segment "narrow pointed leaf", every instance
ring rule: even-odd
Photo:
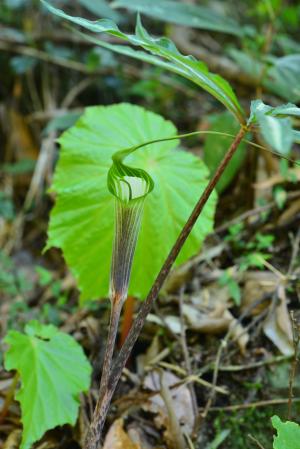
[[[244,123],[245,119],[244,113],[231,87],[227,81],[218,75],[211,73],[203,62],[197,61],[193,56],[185,56],[180,53],[173,42],[167,38],[154,38],[150,36],[142,25],[140,18],[138,17],[136,29],[136,35],[124,34],[113,21],[105,19],[95,21],[91,21],[80,17],[70,16],[63,11],[52,6],[44,0],[40,1],[53,13],[90,31],[98,33],[106,33],[120,38],[135,46],[140,46],[154,55],[166,60],[171,64],[168,68],[193,82],[211,94],[236,116],[239,122]],[[155,63],[155,59],[150,62]]]

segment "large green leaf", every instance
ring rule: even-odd
[[[272,422],[273,426],[277,431],[277,435],[274,439],[273,445],[273,449],[300,449],[300,428],[299,424],[290,421],[282,422],[278,416],[272,416]]]
[[[60,142],[62,147],[59,161],[54,178],[53,189],[57,194],[56,204],[51,213],[48,245],[62,248],[66,260],[78,281],[83,300],[107,296],[114,229],[114,198],[107,188],[107,174],[112,162],[111,157],[116,151],[131,147],[153,139],[176,136],[176,129],[172,123],[153,113],[147,111],[140,107],[127,104],[120,104],[107,107],[100,106],[87,108],[77,124],[62,135]],[[141,168],[148,172],[154,181],[154,189],[145,201],[143,219],[134,261],[130,289],[130,293],[141,298],[145,297],[156,275],[207,182],[208,172],[201,160],[191,154],[175,148],[178,141],[168,141],[147,146],[128,156],[126,160],[130,166]],[[179,263],[196,254],[205,235],[212,230],[215,202],[216,198],[213,194],[182,250],[177,261]]]
[[[242,27],[232,18],[218,13],[212,9],[202,6],[185,3],[179,1],[161,0],[117,0],[112,3],[112,6],[117,8],[120,7],[129,9],[164,21],[196,28],[217,31],[237,35],[243,35]]]
[[[5,366],[7,370],[15,370],[19,373],[21,380],[21,387],[16,396],[21,405],[23,431],[20,449],[29,449],[35,441],[39,440],[47,430],[67,423],[74,425],[76,421],[79,407],[79,393],[88,390],[90,383],[91,367],[80,346],[72,337],[60,331],[52,325],[42,325],[34,320],[26,325],[25,334],[11,330],[3,340],[10,346],[5,355]]]
[[[193,56],[185,56],[180,53],[173,42],[169,39],[164,37],[160,38],[154,38],[148,34],[138,17],[135,36],[123,33],[113,21],[106,19],[91,21],[80,17],[70,16],[63,11],[52,6],[43,0],[40,1],[53,13],[60,17],[79,25],[90,31],[98,33],[106,33],[117,37],[128,42],[129,44],[142,47],[149,52],[165,60],[169,61],[168,69],[188,79],[198,85],[219,100],[228,109],[232,112],[242,124],[245,120],[244,113],[231,87],[227,81],[218,75],[211,73],[203,62],[197,61]],[[150,62],[155,64],[156,59],[152,59]],[[139,56],[136,53],[135,57]]]
[[[215,172],[228,149],[229,138],[223,135],[213,134],[208,134],[205,139],[204,150],[204,161],[209,169],[211,174],[215,173]],[[217,191],[221,192],[230,184],[244,160],[246,153],[246,144],[242,141],[237,150],[225,170],[220,180],[217,185]],[[226,111],[222,113],[213,115],[209,120],[211,124],[210,130],[224,133],[236,135],[239,129],[238,123],[234,119],[231,114]]]

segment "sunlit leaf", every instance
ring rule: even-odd
[[[272,416],[272,423],[273,427],[277,430],[277,436],[274,437],[273,445],[273,449],[300,449],[300,427],[297,423],[289,421],[284,422],[280,420],[279,416]]]
[[[77,123],[60,137],[61,148],[60,157],[56,170],[52,189],[57,193],[56,204],[51,214],[48,246],[60,247],[68,264],[78,281],[83,300],[108,296],[110,266],[114,233],[114,197],[107,188],[107,175],[112,163],[111,157],[119,150],[132,147],[154,139],[175,136],[177,131],[173,124],[156,114],[147,111],[140,107],[127,104],[120,104],[107,107],[88,107]],[[127,157],[126,162],[131,167],[137,167],[146,171],[154,181],[154,189],[146,198],[141,228],[134,261],[129,293],[141,298],[145,297],[164,260],[196,203],[207,182],[208,172],[201,160],[189,153],[176,149],[178,140],[153,144],[140,149]],[[213,194],[180,254],[177,263],[182,262],[197,253],[206,234],[212,231],[215,202],[216,198]]]
[[[22,439],[20,449],[29,449],[35,441],[39,440],[47,430],[68,423],[74,425],[76,421],[79,407],[79,393],[88,390],[90,383],[91,367],[80,346],[72,337],[60,331],[52,325],[42,325],[36,321],[32,321],[26,325],[25,334],[11,330],[5,338],[5,342],[10,346],[5,355],[5,366],[7,370],[15,370],[19,373],[21,380],[21,387],[16,396],[21,405],[23,430]]]

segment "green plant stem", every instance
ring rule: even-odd
[[[163,138],[151,140],[135,146],[128,149],[122,150],[118,153],[125,153],[125,152],[129,154],[140,148],[153,144],[163,142],[176,140],[184,138],[196,136],[201,135],[217,135],[231,138],[235,139],[233,138],[237,137],[233,134],[223,132],[215,131],[204,130],[202,131],[196,131],[189,133],[181,134],[167,138]],[[255,148],[265,151],[274,155],[278,157],[286,160],[300,167],[300,163],[296,160],[294,160],[276,151],[270,149],[264,146],[244,138],[242,140],[246,143]],[[247,129],[245,133],[251,130]]]
[[[208,184],[183,228],[162,267],[146,299],[142,304],[136,318],[125,342],[115,362],[112,367],[106,390],[100,392],[92,422],[85,445],[85,449],[98,449],[101,445],[101,436],[106,417],[112,397],[128,358],[139,335],[145,322],[146,318],[152,307],[153,303],[156,299],[163,284],[172,267],[173,264],[198,218],[225,169],[235,153],[244,136],[249,129],[244,125],[237,134],[215,173]]]

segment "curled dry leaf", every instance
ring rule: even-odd
[[[224,316],[225,309],[221,305],[217,306],[215,310],[207,311],[206,313],[199,310],[193,306],[189,305],[183,305],[183,313],[187,320],[189,327],[192,329],[203,333],[216,334],[224,332],[227,330],[230,324],[231,320]]]
[[[192,400],[190,391],[186,385],[182,385],[174,388],[171,387],[181,381],[179,378],[170,372],[164,372],[164,382],[170,389],[174,405],[174,409],[177,419],[181,426],[183,432],[190,435],[193,430],[195,422],[195,416],[193,412]],[[170,430],[170,426],[168,414],[164,401],[159,393],[152,396],[143,408],[147,411],[149,411],[157,415],[155,419],[156,425],[160,428],[162,427],[166,429],[165,437],[169,440],[167,435]],[[146,377],[144,381],[144,387],[153,391],[160,391],[160,376],[158,371],[151,371]]]
[[[287,301],[284,286],[280,285],[278,289],[279,304],[276,306],[275,310],[271,310],[265,322],[264,327],[264,331],[266,335],[274,344],[284,355],[290,355],[294,353],[292,326],[290,317],[287,306]]]
[[[124,431],[123,426],[123,420],[118,418],[112,425],[109,430],[104,442],[103,449],[144,449],[138,444],[133,442],[126,432]]]
[[[274,293],[278,282],[278,278],[275,274],[268,271],[249,271],[244,274],[244,284],[241,307],[243,311],[247,309],[251,308],[251,315],[258,315],[268,306],[268,302],[264,301],[252,308],[251,307],[254,303],[259,301],[263,299],[266,295]]]

